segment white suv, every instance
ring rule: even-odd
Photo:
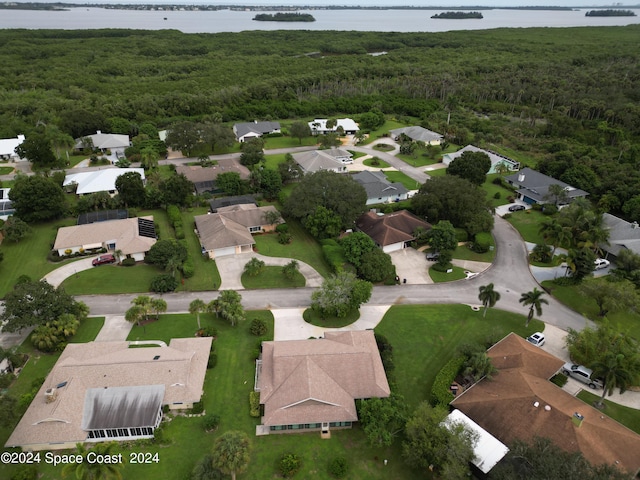
[[[610,261],[601,258],[597,258],[594,262],[596,271],[597,270],[606,268],[610,265]]]

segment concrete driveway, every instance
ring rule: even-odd
[[[257,258],[265,262],[266,266],[284,266],[293,259],[266,256],[253,252],[234,255],[230,255],[219,257],[215,259],[222,281],[219,290],[244,290],[241,280],[241,276],[244,270],[244,266],[249,262],[251,258]],[[323,278],[317,271],[307,264],[301,261],[297,260],[299,265],[299,271],[305,277],[306,283],[305,287],[318,287],[322,285]]]
[[[81,259],[64,265],[54,270],[43,277],[43,280],[45,280],[54,287],[58,287],[65,279],[81,271],[88,270],[93,268],[92,263],[93,259],[97,258],[98,255],[95,256],[87,257]],[[104,265],[96,268],[108,269],[113,266],[109,265]]]
[[[530,205],[518,200],[517,199],[515,203],[510,203],[496,207],[495,211],[496,215],[503,216],[508,213],[514,213],[509,211],[509,208],[514,205],[521,205],[525,207],[525,209],[530,209],[532,205]]]
[[[396,273],[402,283],[405,278],[407,284],[433,284],[434,282],[430,277],[428,271],[429,267],[432,262],[427,262],[424,253],[411,248],[404,248],[404,249],[390,253],[391,260],[396,268]]]

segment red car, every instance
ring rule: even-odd
[[[100,256],[99,256],[92,261],[92,265],[95,266],[93,267],[105,264],[110,264],[115,263],[116,260],[113,254],[105,254]]]

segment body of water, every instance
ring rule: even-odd
[[[445,10],[310,10],[316,21],[312,23],[262,22],[253,21],[256,11],[146,11],[93,8],[72,8],[66,11],[0,10],[0,29],[22,28],[27,29],[91,29],[116,28],[157,30],[162,29],[173,29],[188,33],[203,33],[236,32],[251,30],[309,30],[427,32],[437,32],[459,30],[474,30],[500,28],[609,26],[621,26],[640,23],[640,16],[631,17],[585,17],[586,9],[571,11],[513,10],[506,9],[482,10],[483,19],[448,20],[444,19],[430,19],[431,15]],[[640,15],[640,9],[635,9],[636,14]]]

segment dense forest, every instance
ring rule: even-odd
[[[152,123],[160,129],[185,118],[207,121],[220,118],[223,122],[278,119],[307,119],[341,115],[358,116],[375,107],[400,120],[420,124],[445,134],[452,143],[503,147],[518,151],[544,172],[590,192],[591,198],[607,210],[636,218],[640,216],[640,160],[640,51],[637,47],[640,26],[560,29],[509,29],[437,33],[334,32],[283,31],[206,34],[185,34],[175,31],[96,30],[88,31],[0,30],[0,139],[41,128],[56,129],[75,138],[100,130],[114,132],[126,124],[134,135],[137,124]],[[386,55],[367,55],[384,50]]]

